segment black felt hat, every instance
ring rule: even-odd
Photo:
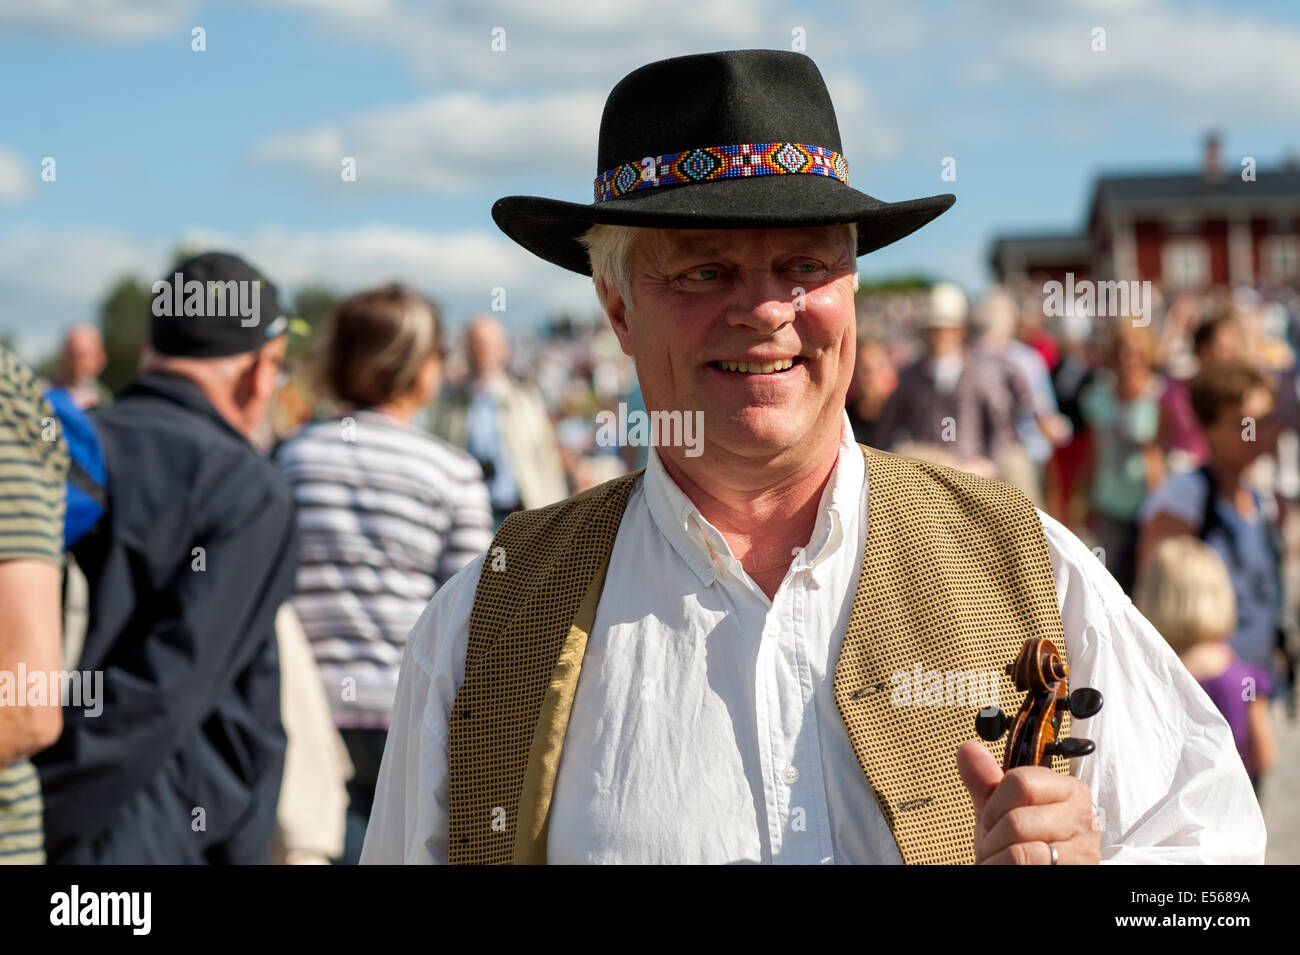
[[[494,203],[492,217],[508,236],[543,259],[584,275],[591,275],[588,254],[577,240],[594,223],[663,228],[772,228],[857,223],[859,256],[883,247],[915,231],[950,207],[956,199],[951,194],[887,203],[850,187],[834,110],[821,75],[813,61],[803,54],[776,50],[744,50],[685,56],[652,63],[633,71],[614,88],[606,101],[599,138],[595,202],[587,205],[531,196],[508,196]]]

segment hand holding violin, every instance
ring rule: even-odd
[[[1091,740],[1056,738],[1065,710],[1082,719],[1094,715],[1102,706],[1101,694],[1090,688],[1068,693],[1068,669],[1049,639],[1028,639],[1014,663],[1006,667],[1018,690],[1028,691],[1023,705],[1014,719],[993,708],[982,710],[976,722],[980,737],[993,741],[1011,729],[1001,769],[986,747],[975,741],[964,742],[957,750],[958,771],[972,798],[976,819],[974,845],[977,864],[1097,864],[1100,859],[1101,827],[1093,813],[1090,789],[1076,777],[1060,775],[1051,769],[1051,756],[1081,757],[1094,751]]]

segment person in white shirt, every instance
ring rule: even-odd
[[[786,135],[842,173],[834,120],[820,130],[798,124],[809,108],[803,91],[821,81],[807,57],[774,51],[743,51],[666,60],[625,78],[607,103],[595,206],[514,197],[498,203],[493,215],[509,235],[549,261],[593,275],[598,295],[625,352],[634,357],[648,408],[703,410],[704,452],[660,444],[629,494],[580,666],[545,830],[546,861],[561,863],[899,863],[903,857],[852,746],[831,687],[860,575],[878,572],[863,564],[871,480],[843,407],[854,364],[856,257],[911,232],[951,205],[952,196],[890,204],[866,197],[830,174],[782,162],[782,169],[713,180],[706,161],[665,155],[617,124],[633,108],[697,114],[720,127],[684,131],[677,140],[746,144],[707,152],[714,157],[766,155],[787,99]],[[1039,511],[1074,686],[1100,687],[1106,707],[1073,729],[1098,747],[1066,777],[1040,765],[1003,772],[985,745],[972,739],[952,752],[952,767],[971,796],[974,860],[985,863],[1260,862],[1265,840],[1262,819],[1225,721],[1083,543]],[[362,863],[449,862],[451,713],[462,684],[476,587],[494,558],[489,550],[441,588],[414,628],[407,645]],[[616,162],[644,155],[657,180],[622,177]],[[672,216],[633,227],[608,221],[653,207]],[[682,96],[718,97],[723,106],[682,111],[674,105]],[[654,130],[659,124],[629,115],[628,127]]]

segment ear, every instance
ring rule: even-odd
[[[246,367],[240,382],[240,391],[253,400],[269,400],[276,390],[279,362],[285,356],[287,341],[282,337],[269,343],[254,353],[254,358]]]
[[[243,364],[236,380],[234,393],[237,402],[242,408],[257,400],[263,387],[261,383],[262,379],[266,377],[262,372],[264,362],[268,360],[264,350],[253,353],[248,360]]]
[[[417,386],[422,396],[431,397],[437,393],[442,376],[443,360],[440,354],[436,352],[429,357],[421,368],[417,378]]]
[[[635,357],[634,348],[635,337],[628,320],[626,303],[616,285],[601,278],[598,293],[604,304],[604,309],[613,330],[618,338],[623,352],[630,357]]]

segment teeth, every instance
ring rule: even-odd
[[[723,369],[734,372],[739,372],[751,374],[768,374],[789,369],[794,365],[794,358],[787,358],[771,362],[758,363],[752,362],[745,362],[723,361],[718,363]]]

